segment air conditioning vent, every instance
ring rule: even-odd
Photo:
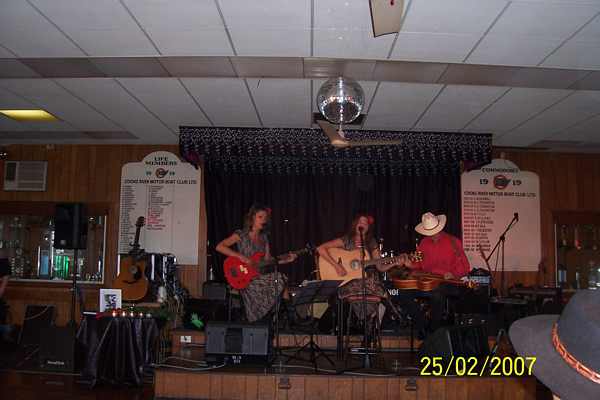
[[[46,191],[47,165],[47,161],[5,161],[4,189],[6,191]]]

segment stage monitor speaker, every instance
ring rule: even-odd
[[[39,355],[40,367],[44,370],[50,371],[71,372],[75,372],[75,330],[71,327],[60,327],[52,326],[41,332],[40,350]]]
[[[53,325],[55,314],[55,309],[53,305],[27,305],[21,331],[19,338],[19,343],[21,346],[40,345],[40,338],[44,332],[48,330]]]
[[[468,325],[466,326],[455,326],[439,328],[425,340],[419,351],[419,359],[426,356],[431,357],[441,357],[448,361],[452,356],[459,357],[479,357],[488,355],[490,350],[485,326],[481,325]]]
[[[85,249],[87,244],[87,217],[85,205],[81,203],[61,203],[56,205],[54,220],[54,248],[61,249]]]
[[[207,359],[228,362],[235,364],[248,363],[268,363],[272,350],[271,336],[267,325],[255,325],[234,323],[218,322],[208,323],[206,330],[206,346],[205,351]]]

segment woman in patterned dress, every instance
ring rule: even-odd
[[[331,248],[340,248],[350,251],[360,248],[362,244],[361,237],[361,230],[367,255],[372,259],[380,258],[379,250],[375,239],[373,230],[374,218],[367,213],[357,213],[353,219],[350,228],[347,233],[343,236],[321,244],[317,249],[320,257],[322,257],[333,266],[340,277],[344,277],[347,273],[346,268],[337,261],[332,258],[328,250]],[[373,272],[368,272],[366,278],[365,283],[367,295],[375,295],[379,296],[383,299],[387,299],[388,295],[377,274]],[[354,279],[339,288],[338,293],[339,297],[343,299],[350,296],[363,294],[363,279]],[[362,319],[362,311],[361,304],[353,304],[353,311]],[[377,266],[378,271],[385,271],[396,265]],[[370,305],[367,314],[370,315],[376,311],[375,305]]]
[[[243,229],[237,230],[231,235],[222,241],[216,246],[216,250],[225,255],[239,258],[243,263],[253,264],[249,257],[258,252],[265,254],[263,260],[272,260],[267,232],[270,219],[271,209],[262,205],[253,205],[246,215]],[[287,282],[286,276],[279,272],[263,274],[252,280],[247,288],[240,290],[248,322],[255,322],[265,317],[274,306],[276,302],[283,293],[284,299],[287,294],[285,290]],[[296,260],[296,255],[289,254],[277,260],[277,264],[284,264]]]

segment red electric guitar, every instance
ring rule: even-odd
[[[223,268],[225,277],[230,286],[236,289],[245,289],[250,283],[250,282],[261,274],[268,272],[269,268],[276,264],[281,259],[290,254],[300,255],[311,252],[313,250],[308,246],[300,250],[293,251],[279,256],[273,259],[266,261],[262,259],[266,253],[258,252],[249,257],[253,264],[247,264],[241,261],[239,258],[230,256],[225,259]]]

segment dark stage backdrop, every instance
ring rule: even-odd
[[[344,234],[354,213],[359,210],[368,210],[375,218],[375,233],[377,238],[384,238],[384,249],[400,251],[414,251],[416,236],[414,228],[425,211],[448,214],[447,232],[460,236],[460,173],[457,167],[453,172],[418,176],[414,174],[391,176],[306,176],[256,175],[248,174],[238,175],[206,172],[205,181],[208,228],[209,250],[215,254],[214,247],[221,240],[243,226],[243,217],[253,202],[260,202],[272,208],[272,220],[270,237],[273,255],[301,248],[308,242],[316,245]],[[315,264],[313,258],[304,256],[294,263],[282,266],[281,270],[287,274],[291,283],[314,279]],[[217,254],[213,261],[218,278],[223,279],[222,263],[224,258]]]

